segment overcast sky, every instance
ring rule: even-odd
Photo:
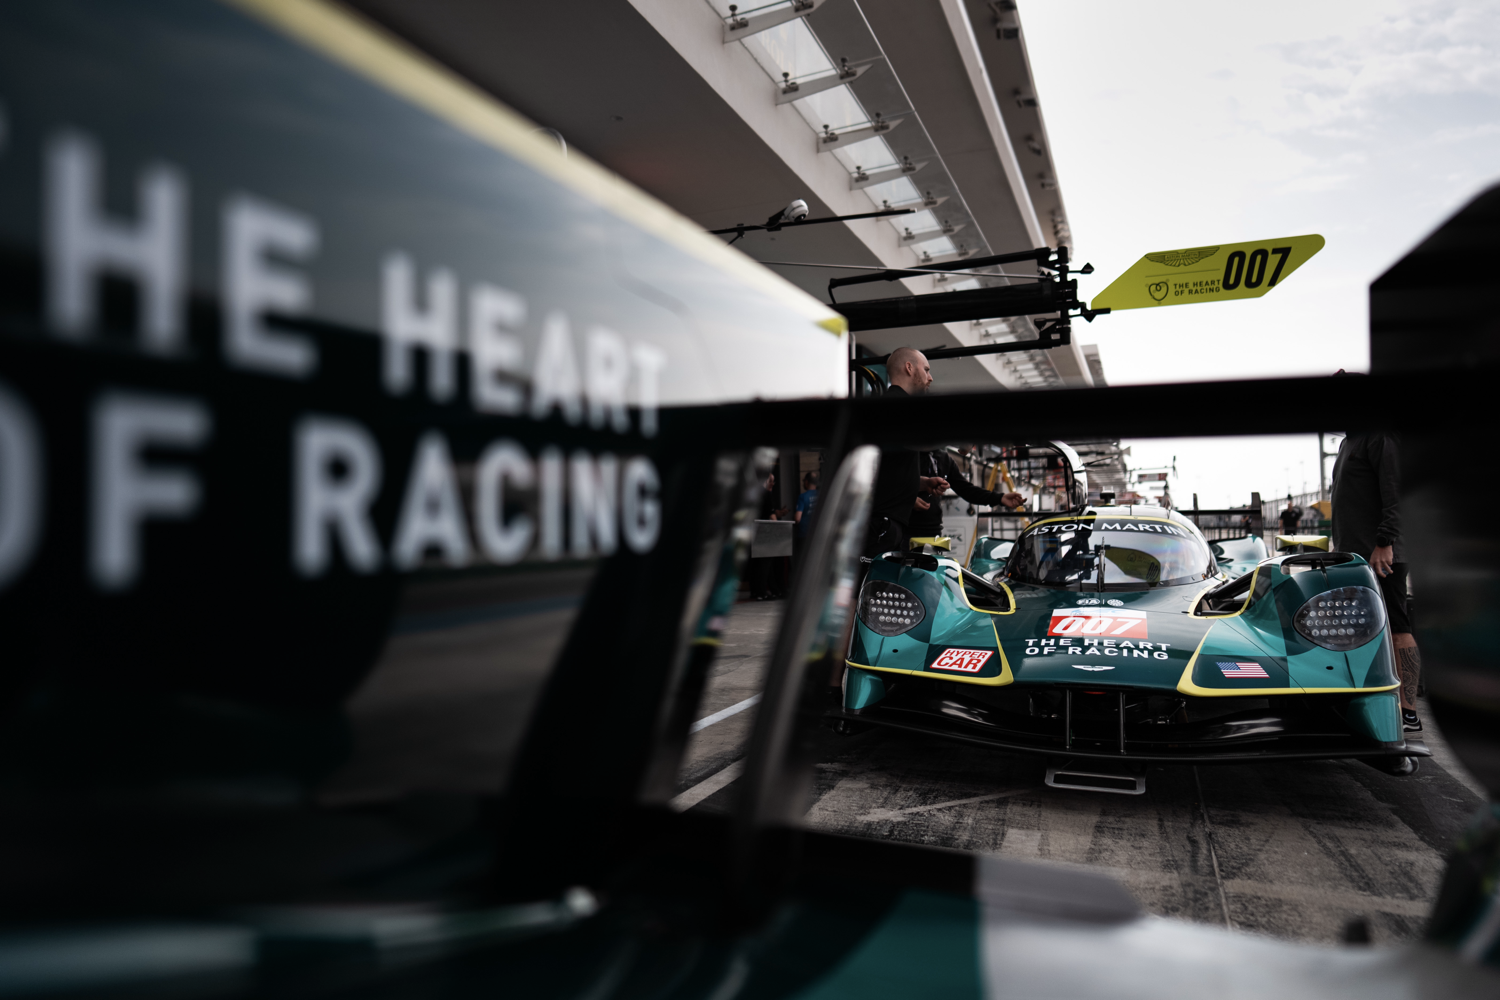
[[[1075,337],[1098,345],[1111,384],[1318,374],[1368,369],[1367,285],[1442,221],[1500,176],[1500,3],[1318,0],[1205,3],[1194,0],[1021,0],[1020,15],[1078,256],[1099,269],[1079,287],[1088,299],[1146,252],[1310,233],[1323,234],[1327,247],[1287,281],[1261,299],[1127,311],[1075,326]],[[1316,438],[1133,444],[1136,464],[1153,464],[1176,453],[1180,477],[1173,494],[1183,503],[1196,488],[1202,504],[1245,503],[1252,488],[1268,494],[1300,488],[1299,462],[1316,489]]]

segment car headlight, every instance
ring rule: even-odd
[[[873,580],[866,582],[861,591],[859,605],[859,618],[869,629],[882,636],[895,636],[906,632],[920,624],[925,617],[925,608],[916,594],[906,588],[886,581]]]
[[[1365,644],[1380,634],[1385,625],[1385,613],[1382,599],[1376,591],[1366,587],[1344,587],[1320,593],[1306,602],[1294,615],[1294,626],[1298,633],[1314,644],[1335,651],[1349,650]]]

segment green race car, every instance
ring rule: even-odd
[[[967,568],[976,575],[991,581],[1002,571],[1015,543],[1013,539],[998,538],[986,535],[976,539]]]
[[[1209,543],[1210,548],[1221,571],[1232,579],[1254,570],[1258,564],[1270,555],[1264,540],[1255,534],[1237,538],[1216,540]]]
[[[963,568],[931,540],[873,560],[860,593],[838,719],[900,728],[1078,761],[1195,763],[1280,758],[1364,758],[1393,773],[1409,773],[1428,748],[1403,736],[1390,636],[1376,578],[1363,559],[1347,553],[1309,552],[1264,559],[1228,581],[1198,528],[1182,515],[1159,507],[1100,505],[1050,515],[1027,526],[993,581]]]

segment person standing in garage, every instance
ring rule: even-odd
[[[940,492],[948,490],[949,482],[938,476],[922,476],[920,465],[922,453],[919,449],[900,446],[882,446],[874,488],[869,522],[862,554],[865,559],[872,560],[889,551],[905,552],[910,535],[908,528],[918,494],[924,490]],[[889,383],[884,395],[898,397],[924,395],[933,382],[929,362],[921,352],[911,347],[900,347],[885,360]],[[833,657],[828,692],[830,704],[842,703],[841,684],[844,671],[844,655]],[[850,614],[838,648],[847,651],[856,616]],[[862,563],[856,572],[855,591],[860,592],[868,563]]]
[[[788,578],[785,555],[768,557],[753,557],[748,560],[747,571],[752,599],[757,601],[784,597]],[[778,497],[776,474],[774,468],[763,483],[758,520],[783,520],[788,510],[775,508]]]
[[[1365,557],[1378,577],[1392,635],[1400,685],[1399,694],[1405,731],[1419,733],[1423,727],[1414,707],[1422,668],[1409,614],[1406,563],[1400,524],[1398,446],[1394,437],[1384,433],[1350,434],[1340,445],[1333,471],[1332,502],[1332,540],[1335,550],[1349,552]]]
[[[810,471],[804,474],[802,482],[803,492],[798,496],[793,515],[796,525],[795,534],[796,544],[800,547],[811,534],[815,507],[818,495],[818,471]]]
[[[887,551],[904,551],[910,534],[908,528],[918,495],[923,490],[941,493],[949,488],[948,481],[937,475],[924,476],[920,468],[922,453],[913,447],[882,447],[873,496],[870,520],[863,555],[872,559]],[[901,347],[891,353],[886,362],[889,384],[885,396],[913,396],[925,394],[933,382],[929,362],[921,352],[912,347]]]
[[[1278,514],[1282,535],[1293,535],[1299,533],[1299,526],[1304,512],[1294,504],[1292,496],[1288,495],[1286,508]]]

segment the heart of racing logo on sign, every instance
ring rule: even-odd
[[[1148,284],[1148,292],[1155,301],[1162,301],[1166,296],[1169,290],[1168,282],[1164,281],[1159,281]]]
[[[970,673],[977,673],[993,654],[993,650],[950,648],[942,653],[931,665],[931,669],[947,670]]]
[[[1143,639],[1148,639],[1147,612],[1112,608],[1098,609],[1061,609],[1053,611],[1048,636],[1072,636]]]

